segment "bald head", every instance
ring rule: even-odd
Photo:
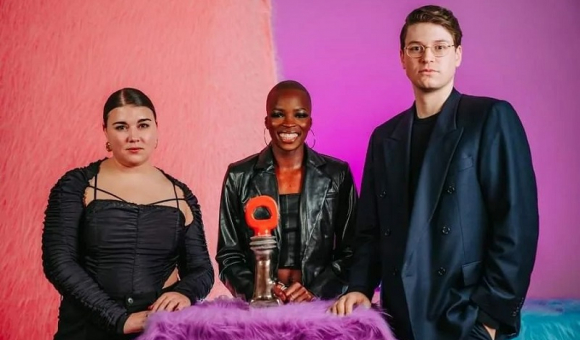
[[[311,98],[309,93],[307,89],[300,83],[296,81],[292,80],[287,80],[280,82],[273,87],[268,94],[267,98],[266,107],[269,112],[269,108],[273,107],[277,101],[280,93],[286,91],[300,91],[304,93],[306,98],[308,107],[311,107]]]

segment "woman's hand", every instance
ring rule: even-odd
[[[148,315],[152,312],[148,311],[139,312],[130,314],[125,323],[123,329],[124,334],[138,333],[143,331]]]
[[[279,297],[284,303],[295,302],[310,302],[315,298],[313,294],[308,291],[301,283],[296,282],[284,289],[284,288],[278,284],[274,287],[273,291],[275,295]]]
[[[276,283],[272,289],[272,293],[279,299],[284,303],[288,302],[287,301],[287,297],[285,293],[284,292],[287,288],[286,286],[281,283]]]
[[[179,311],[187,307],[191,306],[191,302],[189,298],[184,295],[180,293],[174,292],[168,292],[161,295],[149,308],[150,312],[165,311]]]

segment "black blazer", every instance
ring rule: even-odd
[[[363,175],[357,225],[359,231],[349,290],[365,292],[369,297],[380,280],[382,302],[400,339],[442,340],[463,338],[469,333],[481,311],[500,323],[500,331],[505,334],[517,334],[520,326],[520,310],[527,292],[535,259],[538,235],[537,189],[528,142],[521,122],[510,104],[496,99],[462,95],[454,90],[446,102],[433,130],[425,155],[411,213],[408,206],[410,136],[414,112],[412,108],[398,115],[376,129],[371,136]]]
[[[305,146],[305,173],[302,192],[300,200],[302,273],[303,286],[319,298],[330,298],[338,296],[346,290],[352,253],[351,242],[354,236],[355,208],[357,196],[351,172],[347,163],[331,157],[320,154]],[[244,216],[244,206],[250,198],[262,195],[272,196],[278,203],[278,187],[275,172],[273,155],[270,147],[266,147],[259,153],[230,165],[224,179],[220,206],[219,233],[216,259],[219,266],[219,277],[234,295],[250,300],[253,294],[255,261],[253,252],[248,248],[253,231],[247,226]],[[277,250],[273,254],[274,273],[277,269]],[[280,239],[279,227],[273,231],[276,239]]]

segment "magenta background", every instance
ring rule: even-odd
[[[580,263],[577,249],[580,238],[580,168],[577,151],[580,111],[577,105],[580,70],[578,59],[580,51],[577,35],[580,31],[580,2],[573,0],[564,1],[488,0],[484,1],[446,0],[437,3],[453,10],[463,30],[463,61],[456,78],[456,88],[463,93],[496,97],[510,101],[519,113],[527,131],[538,181],[541,230],[538,255],[529,293],[530,297],[580,297]],[[310,90],[313,98],[313,126],[317,139],[316,150],[348,160],[359,184],[369,135],[374,127],[412,105],[412,90],[399,62],[399,34],[405,17],[413,8],[430,3],[423,1],[330,1],[295,0],[274,2],[272,19],[279,77],[299,80]]]

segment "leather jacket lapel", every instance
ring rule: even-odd
[[[274,161],[270,146],[267,147],[260,152],[258,160],[256,164],[253,178],[251,180],[255,193],[250,193],[248,197],[254,197],[264,195],[272,197],[276,202],[278,210],[278,219],[277,228],[273,230],[277,241],[280,242],[280,222],[279,199],[278,186],[274,168]]]
[[[301,225],[301,253],[304,254],[316,226],[320,226],[320,221],[322,209],[325,202],[326,195],[331,185],[331,178],[320,169],[326,162],[315,152],[305,145],[306,153],[305,176],[303,184],[300,207]]]

